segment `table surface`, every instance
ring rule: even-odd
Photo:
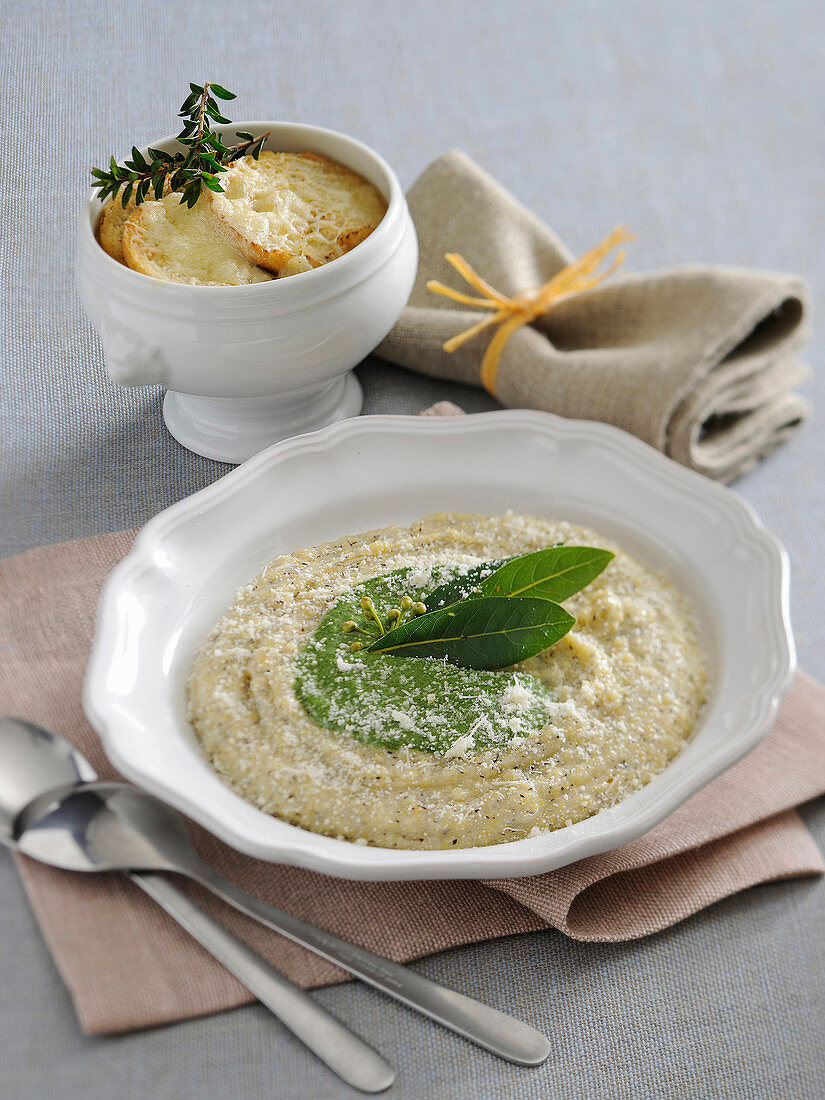
[[[184,452],[165,432],[157,389],[120,390],[107,380],[97,339],[79,308],[71,274],[74,223],[90,165],[171,131],[188,81],[214,78],[238,93],[236,116],[306,121],[350,132],[384,153],[406,186],[440,152],[461,146],[537,212],[578,252],[620,221],[637,231],[628,266],[640,270],[689,261],[735,263],[803,273],[820,307],[825,289],[822,170],[825,165],[825,32],[817,0],[696,0],[564,0],[495,4],[490,0],[240,2],[228,8],[205,0],[57,5],[44,0],[7,0],[1,52],[4,96],[2,203],[1,556],[60,540],[131,527],[226,472],[226,467]],[[354,982],[315,995],[392,1059],[399,1072],[391,1097],[820,1097],[825,1059],[825,881],[809,880],[758,887],[641,942],[606,946],[575,943],[552,931],[451,951],[415,964],[422,972],[531,1020],[554,1040],[549,1063],[533,1071],[505,1065]],[[0,856],[0,1094],[9,1097],[159,1098],[352,1096],[258,1005],[145,1033],[106,1039],[84,1038],[7,859]],[[823,424],[818,420],[736,487],[789,548],[793,568],[793,614],[802,667],[825,678]],[[470,412],[496,406],[483,392],[430,380],[370,360],[358,369],[366,394],[365,412],[417,412],[436,399],[452,398]],[[821,335],[811,345],[812,378],[804,389],[824,408]],[[821,800],[802,811],[812,830],[825,842],[825,807]]]

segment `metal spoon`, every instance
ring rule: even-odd
[[[218,874],[198,856],[178,814],[168,806],[136,788],[124,784],[93,783],[56,798],[39,798],[17,818],[19,850],[53,865],[80,871],[139,869],[180,873],[197,881],[237,909],[346,970],[394,998],[501,1057],[518,1064],[539,1065],[547,1058],[551,1047],[547,1038],[534,1028],[506,1014],[438,984],[402,966],[351,943],[248,894]],[[3,768],[0,755],[0,787]]]
[[[354,1087],[367,1092],[379,1092],[391,1086],[395,1076],[392,1067],[366,1043],[197,906],[179,888],[159,874],[130,874],[131,879],[155,900],[236,977],[333,1071]],[[49,805],[62,794],[68,796],[79,783],[96,778],[93,769],[80,752],[63,739],[38,726],[20,719],[0,717],[0,843],[15,850],[24,850],[17,840],[20,816],[33,801],[45,797]]]

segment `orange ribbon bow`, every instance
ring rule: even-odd
[[[529,289],[511,298],[495,290],[458,254],[446,253],[445,258],[465,280],[485,297],[472,297],[435,280],[427,281],[427,289],[461,303],[494,311],[489,316],[449,339],[442,346],[449,354],[490,325],[499,326],[488,346],[481,363],[481,382],[490,394],[495,395],[495,382],[501,355],[507,342],[516,330],[543,315],[556,303],[597,286],[624,262],[625,252],[621,249],[610,266],[600,274],[595,271],[612,250],[633,237],[622,227],[616,227],[601,243],[564,268],[540,287]]]

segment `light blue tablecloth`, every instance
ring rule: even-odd
[[[578,251],[620,221],[638,232],[629,263],[638,270],[687,261],[729,262],[801,272],[821,306],[824,292],[825,44],[821,5],[813,0],[696,0],[559,0],[495,4],[488,0],[215,3],[143,0],[127,5],[6,0],[2,39],[2,378],[0,554],[133,525],[220,475],[225,468],[186,453],[165,434],[158,391],[119,391],[105,377],[98,343],[79,307],[71,278],[74,220],[91,164],[177,129],[174,114],[190,80],[216,79],[239,94],[233,117],[294,119],[342,129],[368,142],[392,161],[404,185],[443,150],[460,145],[548,221]],[[616,946],[579,945],[554,933],[529,935],[446,953],[418,964],[422,971],[535,1022],[554,1039],[549,1063],[536,1071],[507,1066],[354,983],[316,994],[390,1057],[400,1070],[391,1096],[400,1098],[822,1097],[825,1075],[825,882],[805,881],[764,887],[727,901],[649,940]],[[125,1038],[95,1040],[80,1035],[65,991],[40,940],[7,857],[0,855],[0,1096],[11,1098],[306,1098],[350,1095],[258,1006]],[[737,487],[788,546],[793,564],[793,611],[802,666],[825,679],[823,426],[819,420]],[[471,412],[496,404],[479,391],[435,383],[371,361],[360,368],[368,412],[412,412],[447,396]],[[810,350],[816,374],[806,390],[823,409],[822,338]],[[825,808],[820,801],[803,813],[825,841]]]

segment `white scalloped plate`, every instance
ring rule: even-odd
[[[643,834],[756,745],[769,728],[796,664],[788,613],[787,554],[736,494],[674,463],[627,434],[600,423],[567,420],[531,411],[504,411],[451,419],[381,416],[358,418],[274,445],[202,491],[165,510],[143,529],[128,557],[113,571],[103,593],[84,693],[85,710],[116,767],[132,781],[183,811],[229,844],[254,856],[353,879],[418,879],[520,876],[543,872],[624,844]],[[317,835],[261,812],[225,786],[203,756],[185,716],[185,681],[196,648],[241,587],[276,555],[352,532],[445,510],[498,514],[508,509],[585,523],[613,538],[645,563],[668,574],[691,598],[706,642],[712,675],[709,698],[695,734],[681,754],[644,789],[592,818],[550,834],[498,845],[448,851],[402,851],[365,846]]]

